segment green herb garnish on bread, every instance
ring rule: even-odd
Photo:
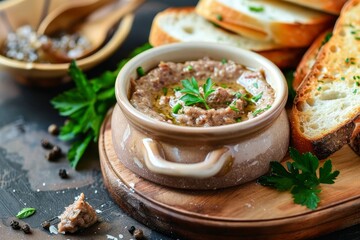
[[[302,152],[311,152],[321,159],[325,158],[339,149],[344,145],[350,142],[356,128],[355,120],[359,117],[360,111],[360,91],[357,76],[360,76],[360,42],[356,37],[356,31],[360,29],[360,0],[350,0],[343,9],[333,31],[333,35],[325,45],[321,49],[311,70],[298,90],[291,113],[291,124],[293,143],[296,148]]]

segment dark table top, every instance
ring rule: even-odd
[[[61,158],[58,162],[49,163],[44,156],[46,152],[40,145],[41,139],[46,138],[58,145],[65,151],[70,147],[67,143],[61,142],[47,132],[47,128],[52,122],[62,126],[64,120],[50,105],[49,100],[61,92],[72,87],[72,83],[51,89],[30,88],[19,84],[7,73],[0,71],[0,239],[111,239],[115,237],[119,239],[129,239],[134,238],[127,230],[132,226],[142,229],[147,239],[173,239],[154,231],[134,220],[125,213],[113,202],[104,186],[99,165],[97,146],[93,144],[76,172],[69,167],[66,157]],[[133,49],[147,41],[152,19],[156,13],[170,6],[182,6],[195,5],[197,0],[149,0],[136,11],[136,18],[131,32],[124,44],[107,60],[87,73],[90,76],[96,76],[104,70],[112,70],[116,68],[118,62]],[[70,235],[54,235],[43,229],[40,225],[43,221],[57,216],[82,192],[87,196],[89,201],[98,211],[102,221],[86,231]],[[11,229],[10,222],[19,210],[25,207],[33,207],[37,209],[36,214],[19,222],[28,223],[34,232],[29,235]],[[342,239],[351,240],[360,239],[360,225],[352,227],[317,238],[317,240],[334,239]],[[62,179],[58,177],[59,168],[65,168],[71,177],[67,179]]]

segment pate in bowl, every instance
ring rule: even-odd
[[[129,169],[145,179],[167,186],[188,189],[215,189],[233,186],[254,180],[268,171],[270,161],[281,161],[287,152],[289,141],[289,124],[285,109],[287,98],[287,84],[281,72],[273,63],[256,53],[228,46],[209,43],[178,43],[151,49],[137,56],[127,63],[118,75],[115,87],[117,100],[112,119],[112,136],[115,150],[120,161]]]

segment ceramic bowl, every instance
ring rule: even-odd
[[[13,31],[24,25],[30,25],[35,30],[43,18],[50,12],[62,5],[73,0],[13,0],[11,1],[4,1],[0,3],[0,46],[3,46],[5,40],[9,32]],[[51,63],[30,63],[19,61],[0,55],[0,70],[4,70],[14,75],[15,79],[24,84],[45,87],[58,85],[69,80],[69,78],[66,78],[68,69],[68,63],[55,64]],[[100,49],[93,54],[77,61],[78,65],[81,69],[86,70],[94,66],[109,57],[120,45],[125,39],[131,29],[134,15],[130,14],[123,18],[121,22],[109,39]]]
[[[270,61],[255,53],[234,47],[209,43],[178,43],[151,49],[137,56],[127,63],[118,75],[115,88],[116,92],[117,102],[112,118],[112,135],[114,147],[120,161],[129,169],[143,178],[166,186],[189,189],[214,189],[233,186],[253,180],[266,173],[269,169],[269,161],[281,161],[287,152],[289,143],[289,124],[285,109],[287,98],[287,84],[281,71]],[[218,60],[225,58],[253,69],[263,69],[267,80],[276,92],[275,101],[270,109],[254,118],[238,123],[213,127],[190,127],[174,125],[151,118],[135,109],[129,101],[130,91],[130,81],[137,78],[136,70],[140,65],[146,71],[153,69],[161,61],[184,62],[188,60],[197,60],[206,56]]]

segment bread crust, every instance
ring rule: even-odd
[[[333,35],[329,42],[320,49],[315,63],[310,72],[299,87],[290,115],[292,138],[292,143],[299,151],[304,152],[308,151],[312,152],[321,159],[325,158],[342,147],[345,144],[349,143],[353,135],[354,130],[356,130],[354,120],[358,118],[360,113],[360,104],[351,107],[351,112],[348,112],[345,119],[339,120],[338,124],[329,126],[327,130],[315,136],[308,136],[303,133],[301,121],[311,121],[306,120],[310,113],[304,113],[303,106],[307,101],[311,102],[313,97],[317,95],[312,95],[321,85],[321,76],[323,74],[323,69],[327,69],[331,75],[331,70],[337,71],[347,63],[345,59],[352,54],[356,54],[357,48],[353,48],[352,44],[356,42],[353,35],[347,35],[345,33],[350,27],[349,22],[356,24],[355,28],[360,26],[360,21],[353,21],[347,17],[348,12],[353,14],[360,8],[360,0],[350,0],[343,9],[339,18],[334,28]],[[342,81],[340,78],[333,75],[325,76],[332,81]],[[341,46],[344,52],[340,52],[333,47],[336,46]],[[356,72],[350,72],[347,77],[353,77]],[[349,46],[343,47],[345,41]],[[344,39],[346,35],[351,37],[351,38]],[[321,113],[326,117],[326,113]],[[351,49],[345,48],[351,46]],[[343,64],[339,66],[336,64]],[[355,141],[359,139],[358,136]],[[352,87],[347,88],[352,89]]]
[[[181,42],[181,40],[173,37],[161,28],[159,24],[159,19],[163,16],[167,14],[180,14],[178,13],[187,14],[191,14],[196,10],[192,7],[182,7],[180,8],[169,8],[157,14],[153,21],[149,37],[149,41],[152,46],[158,46],[172,43]],[[262,55],[270,60],[280,68],[285,68],[296,67],[306,49],[304,48],[282,48],[280,49],[276,48],[271,50],[259,51],[253,51]]]
[[[164,31],[158,24],[159,20],[163,15],[175,13],[176,14],[180,12],[185,13],[191,13],[194,11],[194,7],[183,7],[181,8],[169,8],[157,14],[153,20],[149,36],[149,43],[154,47],[167,44],[173,43],[180,42],[180,40],[173,37]]]
[[[340,14],[342,8],[346,2],[348,0],[315,0],[317,1],[311,0],[284,0],[292,3],[304,6],[322,11],[337,15]]]
[[[324,41],[327,36],[332,33],[332,29],[327,29],[327,30],[320,34],[315,40],[305,53],[302,58],[298,66],[294,75],[293,85],[292,85],[295,90],[297,90],[303,80],[310,71],[313,65],[314,64],[319,51],[324,43],[325,45]]]
[[[197,13],[207,19],[214,22],[220,26],[244,36],[254,39],[260,40],[273,41],[281,45],[289,47],[305,47],[310,45],[319,32],[321,32],[328,28],[333,24],[335,17],[324,13],[313,19],[307,23],[293,23],[275,22],[268,23],[268,26],[264,26],[264,22],[252,16],[241,13],[230,7],[224,5],[215,0],[201,0],[198,4],[196,8]]]

